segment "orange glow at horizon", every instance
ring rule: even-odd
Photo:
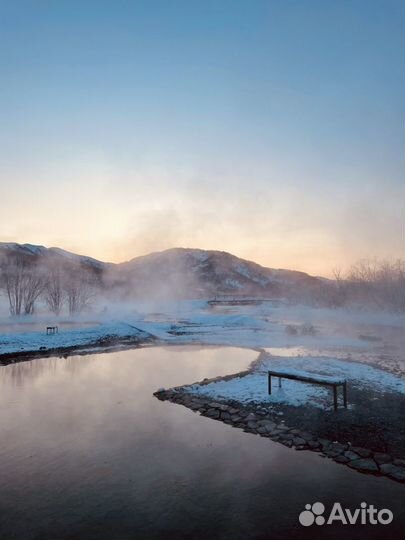
[[[338,186],[335,194],[319,194],[319,185],[314,185],[311,190],[289,183],[263,182],[260,187],[246,189],[245,178],[220,183],[212,182],[188,184],[188,175],[181,176],[180,172],[130,175],[123,180],[113,172],[103,169],[96,172],[92,169],[68,174],[57,183],[50,182],[51,174],[33,183],[22,193],[16,181],[9,187],[7,195],[0,200],[0,210],[3,217],[0,241],[40,244],[54,246],[109,262],[120,262],[155,251],[176,247],[196,248],[226,251],[268,267],[301,270],[311,274],[329,276],[336,265],[346,268],[359,259],[377,257],[393,259],[402,256],[401,232],[401,191],[390,193],[377,183],[371,184],[368,197],[353,191],[344,203],[336,201],[342,196]],[[170,180],[177,177],[176,185]],[[385,197],[387,205],[381,204]]]

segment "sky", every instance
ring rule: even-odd
[[[115,263],[174,246],[224,250],[271,267],[296,269],[329,276],[335,266],[346,268],[360,258],[404,258],[405,142],[405,4],[403,0],[296,0],[138,0],[132,1],[114,0],[19,0],[15,2],[0,1],[0,241],[53,245]]]

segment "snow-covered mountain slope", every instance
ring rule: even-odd
[[[195,249],[176,248],[139,257],[114,267],[112,277],[119,284],[129,286],[131,291],[135,291],[139,294],[165,295],[168,290],[182,296],[182,292],[188,292],[195,296],[210,296],[224,294],[245,295],[273,297],[300,298],[312,293],[323,286],[321,280],[302,272],[287,270],[265,268],[253,262],[242,259],[226,252]]]
[[[0,257],[9,255],[20,256],[32,261],[45,260],[53,261],[58,260],[63,264],[63,262],[71,262],[82,265],[100,271],[107,267],[109,263],[105,263],[93,258],[73,253],[57,247],[48,248],[44,246],[40,245],[27,244],[9,243],[0,242]]]
[[[255,296],[293,299],[298,301],[313,300],[325,286],[323,280],[298,271],[266,268],[251,261],[244,260],[226,252],[195,249],[175,248],[135,258],[127,262],[117,264],[101,262],[93,258],[75,254],[56,247],[49,248],[30,244],[0,243],[0,257],[8,254],[21,255],[28,261],[36,262],[40,261],[50,264],[55,261],[62,265],[74,263],[97,274],[105,288],[114,291],[122,298],[135,297],[151,298],[162,297],[203,297],[227,294],[242,296]]]

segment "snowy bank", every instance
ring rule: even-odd
[[[112,322],[108,324],[102,324],[88,328],[75,329],[65,330],[55,334],[50,335],[46,335],[45,331],[39,332],[31,332],[0,334],[0,356],[15,354],[15,355],[32,353],[49,352],[53,350],[68,349],[73,349],[83,347],[92,347],[122,340],[133,340],[134,343],[150,339],[152,336],[148,333],[131,325],[121,322]]]
[[[327,409],[331,407],[331,395],[330,390],[324,387],[294,380],[283,379],[282,388],[274,385],[271,396],[268,393],[268,370],[274,370],[285,373],[314,376],[321,380],[329,381],[333,380],[337,381],[346,380],[349,390],[354,388],[365,389],[381,393],[387,392],[405,394],[405,379],[375,367],[355,362],[328,357],[278,357],[267,354],[262,354],[259,362],[249,374],[203,384],[195,384],[184,388],[187,392],[204,395],[215,399],[236,401],[243,404],[256,403],[278,404],[282,403],[293,406],[312,405],[319,408]]]

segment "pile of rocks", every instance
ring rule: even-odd
[[[202,415],[225,423],[249,433],[269,438],[295,450],[309,450],[317,452],[338,463],[346,465],[360,472],[386,476],[400,482],[405,482],[405,459],[394,459],[388,454],[372,451],[366,448],[353,446],[349,443],[343,443],[315,437],[311,433],[287,426],[284,422],[267,410],[260,407],[247,407],[235,402],[212,401],[206,397],[185,391],[184,386],[171,389],[161,389],[154,394],[159,400],[166,400],[183,405]]]

